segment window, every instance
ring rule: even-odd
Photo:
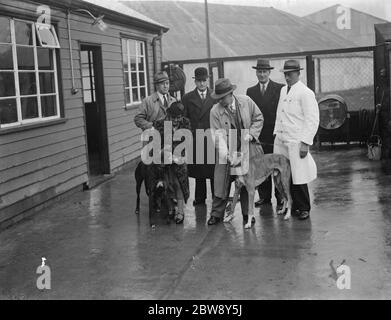
[[[90,103],[96,101],[95,92],[95,83],[93,63],[93,52],[90,50],[82,50],[81,53],[81,57],[82,79],[82,83],[83,91],[84,103]]]
[[[34,23],[32,22],[9,18],[0,16],[0,128],[8,127],[48,120],[55,119],[60,117],[59,105],[58,84],[55,49],[49,47],[52,45],[58,45],[58,41],[52,25],[45,30],[51,34],[51,36],[47,33],[39,39],[38,33]],[[49,45],[42,46],[40,42],[44,42]]]
[[[147,84],[146,59],[145,46],[145,42],[131,39],[122,39],[122,48],[123,60],[124,74],[125,92],[126,106],[133,105],[139,103],[148,95]]]

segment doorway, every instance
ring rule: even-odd
[[[98,176],[110,173],[108,147],[107,128],[103,77],[103,70],[101,52],[101,47],[97,45],[89,45],[83,44],[81,47],[81,60],[82,80],[85,117],[85,125],[87,137],[88,165],[89,173],[90,177]]]

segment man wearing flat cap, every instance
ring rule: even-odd
[[[313,145],[313,140],[319,125],[319,111],[317,102],[313,91],[300,81],[300,72],[301,68],[298,60],[287,60],[284,64],[284,68],[280,71],[284,73],[287,85],[282,88],[279,101],[277,112],[276,122],[274,130],[275,137],[274,146],[274,153],[285,155],[290,160],[292,175],[291,196],[292,194],[292,211],[298,215],[298,218],[303,220],[308,218],[310,213],[310,197],[307,184],[312,181],[317,177],[317,170],[316,165],[309,151],[309,146]]]
[[[165,118],[167,109],[176,99],[169,94],[169,88],[170,84],[168,74],[164,71],[158,71],[154,76],[154,82],[156,91],[149,96],[144,99],[138,109],[138,111],[134,118],[135,124],[144,131],[153,127],[153,121],[158,120]]]
[[[195,69],[194,76],[196,88],[192,91],[185,94],[182,99],[182,102],[185,107],[185,116],[190,120],[193,139],[193,164],[188,164],[189,176],[196,179],[195,188],[195,195],[193,205],[200,205],[204,204],[207,197],[206,179],[210,179],[211,190],[213,197],[214,186],[213,182],[214,172],[214,164],[208,164],[207,159],[208,153],[207,138],[205,137],[202,145],[197,146],[196,141],[196,130],[199,129],[206,130],[210,128],[210,111],[215,101],[210,96],[211,92],[208,86],[208,72],[206,68],[200,67]],[[196,155],[201,153],[203,151],[203,163],[196,163]],[[214,155],[214,147],[212,151]]]
[[[264,117],[264,123],[262,131],[259,137],[264,153],[267,154],[273,153],[273,146],[274,140],[273,133],[276,117],[277,108],[281,89],[284,85],[273,81],[269,78],[272,69],[275,69],[270,65],[270,61],[266,59],[257,59],[257,65],[252,67],[252,68],[256,70],[256,75],[258,79],[258,83],[254,86],[247,89],[247,94],[257,105],[261,111]],[[255,204],[256,208],[262,205],[271,205],[272,189],[272,180],[271,176],[258,187],[259,200]],[[283,204],[277,188],[275,188],[275,195],[277,202],[277,211],[280,210]]]
[[[234,95],[233,92],[237,86],[232,84],[229,79],[224,78],[216,80],[215,89],[210,96],[218,102],[212,108],[210,114],[210,124],[212,135],[218,154],[214,172],[215,192],[212,204],[211,218],[208,221],[208,225],[213,225],[219,223],[223,218],[227,203],[231,185],[235,178],[231,173],[231,165],[235,166],[229,155],[234,151],[242,150],[241,143],[248,143],[250,156],[255,156],[262,155],[263,151],[258,139],[262,129],[264,119],[262,113],[252,99],[245,95]],[[248,203],[248,194],[246,188],[243,186],[240,193],[240,199],[243,218],[243,222],[247,224],[249,205],[254,205]],[[237,134],[236,150],[228,150],[232,147],[229,141],[229,134],[230,130],[236,130]],[[247,133],[242,133],[246,136],[242,137],[241,129],[248,129]]]

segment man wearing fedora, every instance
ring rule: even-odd
[[[274,153],[285,155],[290,160],[292,175],[292,179],[291,192],[293,204],[292,205],[292,211],[297,213],[299,219],[308,219],[310,212],[310,198],[307,184],[312,181],[317,177],[317,167],[309,151],[309,146],[313,145],[313,140],[319,125],[319,111],[317,102],[313,91],[300,81],[300,71],[302,68],[297,60],[287,60],[284,64],[282,71],[284,73],[287,85],[282,88],[279,101],[277,112],[276,122],[274,130],[275,137],[274,146]]]
[[[275,69],[270,65],[270,61],[266,59],[257,59],[257,65],[252,67],[252,68],[256,70],[256,75],[258,79],[258,83],[252,87],[248,88],[246,94],[257,104],[263,115],[264,119],[264,123],[262,131],[259,137],[259,141],[260,141],[265,154],[273,153],[273,146],[274,140],[273,133],[276,117],[277,108],[281,89],[284,85],[273,81],[269,78],[272,69]],[[268,177],[258,188],[259,199],[255,204],[256,208],[262,205],[267,205],[271,204],[272,190],[272,178]],[[277,189],[275,187],[275,195],[277,202],[277,210],[280,210],[282,206],[282,201]]]
[[[206,190],[206,179],[210,179],[210,183],[213,197],[214,187],[213,181],[214,173],[214,164],[207,164],[207,157],[208,153],[207,138],[203,140],[204,144],[199,146],[196,145],[196,129],[206,130],[210,128],[210,111],[215,101],[210,96],[211,92],[208,86],[208,72],[206,68],[200,67],[195,69],[194,76],[196,88],[192,91],[185,94],[182,99],[182,102],[185,107],[184,114],[190,121],[193,139],[193,164],[188,164],[189,176],[196,179],[195,188],[195,195],[193,205],[197,205],[204,204],[207,197]],[[200,153],[200,148],[203,148],[204,159],[203,160],[203,164],[196,164],[196,155]],[[214,148],[212,151],[214,156]]]
[[[263,117],[262,113],[252,99],[245,95],[234,95],[233,92],[237,86],[232,84],[229,79],[223,78],[216,81],[214,90],[210,96],[218,102],[212,108],[210,114],[210,125],[214,141],[219,154],[214,171],[215,193],[212,204],[211,218],[208,221],[208,225],[213,225],[218,223],[222,220],[226,207],[231,185],[235,178],[230,172],[230,165],[235,165],[228,154],[232,152],[241,150],[241,142],[249,143],[249,155],[263,154],[262,147],[258,140],[263,124]],[[243,218],[244,223],[247,223],[248,215],[248,206],[253,204],[248,204],[248,194],[246,188],[242,186],[240,194],[240,199]],[[237,150],[229,150],[228,137],[230,129],[237,130]],[[248,133],[241,137],[241,129],[248,129]]]
[[[168,74],[164,71],[158,71],[154,76],[154,82],[156,91],[149,96],[144,99],[138,109],[138,111],[134,118],[135,124],[144,131],[153,127],[153,121],[158,120],[165,118],[167,109],[176,99],[169,94],[169,90],[170,84]]]

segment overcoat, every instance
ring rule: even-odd
[[[258,138],[263,126],[264,119],[262,113],[252,99],[245,95],[233,95],[234,98],[236,109],[240,114],[244,130],[245,129],[249,129],[249,133],[253,138],[253,142],[249,143],[250,154],[264,154]],[[216,148],[218,147],[217,139],[217,134],[222,131],[217,132],[216,130],[221,129],[225,132],[224,136],[218,135],[225,142],[221,145],[226,147],[224,148],[219,147],[218,151],[222,158],[227,155],[228,147],[228,137],[231,126],[230,118],[227,110],[219,102],[212,107],[210,114],[210,124],[213,138]],[[228,189],[230,182],[229,176],[230,174],[230,169],[228,164],[224,163],[219,163],[217,158],[214,173],[214,188],[215,196],[222,198],[226,198],[228,195]]]
[[[185,112],[184,114],[190,121],[193,140],[193,164],[188,164],[189,176],[194,178],[205,179],[213,178],[214,174],[214,164],[207,164],[207,158],[208,152],[212,152],[214,157],[214,149],[213,145],[208,151],[207,138],[204,138],[203,154],[204,154],[203,164],[196,164],[196,156],[200,151],[201,146],[199,146],[197,150],[196,137],[196,129],[200,129],[205,130],[210,129],[210,111],[214,104],[214,100],[210,97],[210,90],[208,87],[206,94],[206,98],[202,100],[196,88],[194,90],[189,92],[184,95],[182,99],[182,102],[185,108]]]
[[[285,85],[281,90],[277,113],[276,122],[274,132],[277,135],[274,143],[274,152],[283,154],[289,158],[291,166],[293,184],[305,184],[310,182],[316,178],[317,174],[317,170],[316,165],[310,153],[305,158],[301,159],[299,153],[300,141],[312,146],[319,124],[319,111],[314,92],[300,81],[299,81],[292,86],[288,93]]]
[[[262,96],[260,88],[260,84],[258,83],[254,86],[247,89],[247,94],[257,105],[260,109],[263,115],[264,119],[264,123],[263,128],[259,137],[260,142],[263,143],[272,145],[274,140],[273,134],[275,121],[276,121],[276,115],[280,94],[281,88],[285,85],[272,81],[270,79],[265,92]]]
[[[137,127],[141,128],[143,131],[152,127],[153,125],[153,121],[164,119],[166,116],[166,111],[161,101],[157,92],[154,92],[149,96],[144,99],[138,108],[138,111],[134,118],[134,121]],[[169,96],[168,103],[168,107],[177,100],[173,96],[168,95]]]

